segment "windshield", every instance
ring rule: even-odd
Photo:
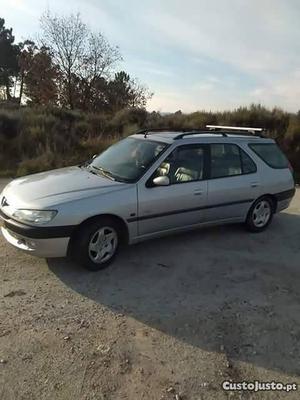
[[[126,138],[111,146],[101,154],[92,160],[88,167],[93,169],[95,173],[101,173],[109,178],[121,181],[130,182],[134,182],[138,180],[166,147],[166,144],[148,140],[143,140],[132,138]]]

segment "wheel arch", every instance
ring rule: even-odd
[[[270,199],[271,199],[273,206],[273,213],[276,213],[278,200],[277,201],[277,197],[273,194],[269,193],[265,193],[267,194],[264,194],[260,196],[259,197],[259,198],[255,200],[255,201],[261,198],[266,197]]]
[[[124,219],[114,214],[106,213],[102,214],[99,214],[88,218],[83,221],[78,225],[76,227],[71,235],[68,247],[67,254],[70,255],[71,253],[72,247],[78,237],[79,234],[82,228],[87,225],[95,221],[100,220],[104,218],[108,218],[114,220],[112,221],[116,222],[119,228],[119,231],[121,235],[121,243],[124,244],[128,244],[129,240],[129,232],[128,227]]]
[[[273,207],[272,208],[273,213],[276,213],[278,200],[277,199],[275,195],[270,193],[266,193],[261,195],[260,196],[253,200],[247,212],[247,216],[248,216],[251,209],[255,202],[256,202],[261,199],[266,197],[270,199],[272,202]]]

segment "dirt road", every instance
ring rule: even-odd
[[[99,273],[89,273],[64,260],[46,260],[33,258],[12,248],[0,236],[0,399],[56,400],[123,400],[159,400],[180,399],[184,400],[229,399],[299,399],[300,391],[287,393],[279,392],[224,392],[221,387],[223,380],[300,382],[300,190],[288,211],[275,217],[272,226],[262,234],[250,234],[238,226],[216,227],[136,245],[123,251],[109,269]]]

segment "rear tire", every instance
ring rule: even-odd
[[[86,269],[93,271],[101,270],[109,266],[115,257],[118,251],[121,237],[119,224],[111,218],[107,217],[103,217],[93,221],[83,226],[76,236],[72,244],[71,257],[78,263]]]
[[[245,223],[248,230],[252,232],[260,232],[266,229],[271,222],[273,217],[274,211],[274,205],[272,200],[269,196],[265,196],[256,200],[249,210]]]

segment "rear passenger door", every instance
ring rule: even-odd
[[[208,221],[212,221],[234,219],[232,220],[246,217],[249,207],[253,201],[258,197],[260,181],[256,165],[249,155],[240,147],[236,144],[224,143],[216,143],[209,146],[209,165],[210,163],[208,186],[207,217]]]

